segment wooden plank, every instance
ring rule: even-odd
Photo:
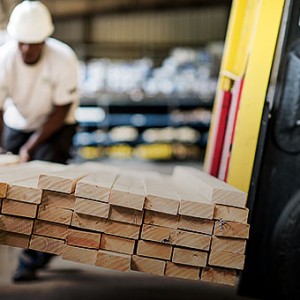
[[[184,216],[180,216],[180,218],[178,228],[181,229],[189,231],[202,233],[211,235],[213,231],[214,225],[214,221],[212,220],[203,219],[199,218]]]
[[[74,210],[75,206],[75,202],[76,196],[75,198],[74,194],[68,194],[44,190],[42,192],[42,202],[43,204],[47,204],[49,206],[63,208],[67,209]]]
[[[175,245],[182,246],[195,249],[204,250],[209,250],[211,240],[211,236],[199,233],[195,233],[182,230],[177,230],[155,226],[149,225],[143,225],[141,234],[141,238],[147,240],[163,243]]]
[[[197,192],[193,191],[193,189],[188,189],[186,185],[179,184],[173,180],[173,177],[169,176],[164,176],[164,180],[167,181],[172,188],[180,198],[180,204],[178,214],[188,216],[208,219],[212,219],[214,211],[214,204],[209,201],[203,197]]]
[[[87,216],[78,214],[74,212],[73,211],[72,217],[71,226],[83,229],[88,229],[88,230],[100,232],[104,232],[105,229],[106,219],[95,217]]]
[[[179,194],[182,198],[179,209],[179,214],[182,215],[201,218],[209,219],[213,219],[214,207],[214,205],[209,203],[203,203],[202,204],[201,199],[194,198],[193,195],[184,195],[179,193]]]
[[[187,279],[198,280],[199,278],[201,268],[194,267],[176,264],[168,261],[166,264],[165,275],[165,276],[172,277],[182,278]]]
[[[217,266],[221,267],[237,269],[242,270],[244,266],[245,256],[245,255],[237,253],[228,252],[222,251],[212,250],[210,253],[208,263],[211,266]]]
[[[61,255],[63,251],[64,245],[64,241],[62,240],[46,237],[42,236],[32,235],[30,241],[29,249],[59,255]]]
[[[82,230],[70,229],[69,228],[66,239],[66,243],[69,245],[81,247],[85,248],[98,249],[100,248],[101,233],[88,232]]]
[[[8,185],[8,183],[1,181],[1,178],[0,180],[0,198],[5,198],[7,193]]]
[[[0,215],[0,230],[17,233],[26,235],[30,235],[32,233],[33,225],[33,220],[24,218],[16,217],[12,216]]]
[[[198,233],[189,232],[182,230],[177,230],[175,235],[171,237],[171,243],[178,246],[182,246],[195,249],[202,250],[209,250],[211,241],[211,236],[209,235]]]
[[[176,263],[190,266],[201,267],[205,267],[207,264],[208,253],[203,251],[194,250],[188,249],[184,249],[175,247],[173,251],[172,260],[173,263]]]
[[[219,236],[237,238],[248,239],[249,237],[250,225],[241,223],[222,221],[217,221],[215,222],[214,231],[214,235]]]
[[[0,197],[3,198],[7,197],[7,193],[9,185],[10,184],[11,185],[16,182],[24,180],[33,178],[38,175],[37,171],[41,170],[40,169],[39,167],[36,171],[35,169],[32,170],[28,168],[29,164],[22,164],[17,167],[12,168],[7,170],[8,171],[4,173],[0,173]],[[36,203],[40,203],[40,199],[38,200],[35,199],[31,201],[36,201]],[[14,194],[14,192],[11,191],[12,194]],[[13,197],[11,194],[10,197]]]
[[[164,180],[164,177],[157,173],[147,173],[144,177],[144,181],[146,192],[146,199],[144,207],[145,209],[173,215],[177,215],[179,207],[180,202],[180,198],[174,191],[173,187],[169,183]]]
[[[119,253],[128,254],[134,254],[135,240],[105,234],[103,234],[101,240],[100,248],[103,250],[106,250]]]
[[[185,185],[188,190],[193,190],[199,193],[199,196],[202,196],[209,201],[213,203],[239,207],[245,207],[246,202],[247,198],[247,194],[224,182],[208,174],[197,169],[192,167],[180,166],[176,166],[173,171],[172,176],[176,183],[180,185]]]
[[[71,166],[67,166],[62,170],[51,172],[45,172],[39,175],[38,188],[48,190],[70,194],[75,192],[76,183],[83,177],[88,175],[89,171],[83,167],[79,166],[75,166],[69,165]]]
[[[109,197],[110,191],[117,176],[119,169],[115,167],[111,166],[107,167],[108,166],[98,165],[99,169],[79,180],[76,185],[75,194],[78,197],[87,198],[104,202],[109,202]]]
[[[177,214],[176,216],[163,213],[156,212],[148,210],[145,211],[144,224],[155,225],[157,225],[162,227],[166,227],[170,228],[177,229],[179,224],[179,217]]]
[[[131,260],[131,256],[126,254],[119,253],[108,251],[102,250],[98,250],[97,254],[96,265],[97,266],[114,270],[121,271],[130,271]]]
[[[171,244],[171,236],[175,234],[176,232],[176,230],[171,228],[166,228],[157,226],[149,225],[143,225],[142,228],[141,235],[141,239],[146,240],[155,241],[161,243]]]
[[[31,178],[18,181],[14,183],[10,183],[7,190],[6,198],[7,198],[24,202],[33,203],[37,204],[41,203],[42,195],[42,190],[41,190],[37,188],[38,176]]]
[[[225,238],[221,237],[213,236],[212,239],[211,249],[214,250],[221,252],[222,251],[234,253],[238,253],[243,254],[245,253],[246,245],[246,240],[242,239]]]
[[[155,258],[165,260],[169,260],[171,259],[172,251],[172,246],[159,243],[146,241],[140,240],[138,243],[136,255],[143,256]]]
[[[33,230],[33,234],[42,236],[51,237],[56,239],[60,239],[65,240],[67,236],[68,230],[68,226],[66,225],[55,223],[45,221],[37,220],[37,218],[34,222]]]
[[[106,234],[118,236],[133,239],[138,239],[139,237],[141,227],[137,225],[123,223],[115,221],[109,220],[108,220],[105,225],[105,229],[104,231]]]
[[[138,211],[138,210],[121,207],[111,205],[110,208],[109,220],[117,221],[131,224],[140,225],[141,225],[143,220],[143,211]]]
[[[15,165],[20,163],[20,157],[19,155],[9,154],[0,154],[0,166],[3,167],[1,166],[6,166]]]
[[[236,222],[241,223],[247,223],[248,216],[249,212],[249,208],[240,208],[228,206],[220,205],[216,205],[215,208],[214,215],[214,219]]]
[[[72,210],[57,207],[49,206],[46,204],[40,204],[38,210],[38,212],[37,219],[61,224],[69,225],[71,224],[72,214]]]
[[[30,218],[35,218],[37,214],[37,211],[38,205],[34,204],[17,201],[8,199],[3,199],[1,213],[9,215],[18,216]]]
[[[4,231],[0,231],[0,244],[3,245],[14,247],[22,248],[25,249],[29,247],[30,235],[26,235],[15,233]]]
[[[97,250],[77,247],[72,246],[68,245],[65,245],[63,250],[62,259],[68,260],[80,263],[86,264],[95,265],[97,256]]]
[[[108,203],[104,203],[99,201],[89,200],[90,199],[80,198],[76,197],[75,206],[75,212],[86,215],[91,216],[103,218],[108,218],[110,210],[110,206]]]
[[[62,168],[62,165],[58,164],[41,161],[30,161],[32,162],[22,163],[17,165],[9,166],[4,166],[0,167],[0,198],[5,198],[7,193],[8,185],[20,181],[27,179],[33,178],[39,175],[40,172],[47,170],[57,170]]]
[[[165,261],[155,259],[151,258],[142,257],[137,255],[133,255],[132,258],[131,269],[137,271],[148,273],[155,275],[164,275],[165,265],[166,265]]]
[[[217,268],[213,268],[209,267],[211,268],[204,268],[202,271],[201,276],[201,280],[208,282],[233,286],[235,286],[237,281],[237,274],[236,270],[228,269]]]
[[[143,210],[145,201],[145,190],[143,181],[140,175],[135,175],[123,173],[118,175],[113,185],[109,199],[109,203],[113,205],[129,208],[141,211]]]

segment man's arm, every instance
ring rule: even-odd
[[[63,125],[66,117],[72,104],[69,104],[61,106],[54,106],[54,109],[42,127],[34,132],[28,140],[20,149],[20,158],[21,162],[25,162],[29,160],[31,155],[35,148],[50,137],[60,129]]]

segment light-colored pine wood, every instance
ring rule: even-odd
[[[207,203],[203,203],[199,201],[191,196],[185,195],[186,196],[181,195],[182,199],[180,203],[179,212],[180,215],[189,216],[193,217],[209,219],[213,219],[214,207],[214,205],[212,204]]]
[[[7,193],[8,185],[20,181],[36,177],[42,172],[46,170],[56,170],[61,169],[62,165],[58,164],[41,161],[30,161],[32,162],[23,163],[15,165],[9,166],[4,166],[0,167],[0,198],[5,198]]]
[[[9,154],[0,154],[0,166],[4,166],[15,165],[20,163],[20,157],[19,155]]]
[[[215,266],[229,268],[237,269],[242,270],[244,266],[245,256],[245,255],[237,253],[227,252],[223,251],[211,250],[209,257],[208,264],[211,266]]]
[[[144,181],[146,193],[146,198],[144,208],[148,210],[174,215],[178,214],[180,199],[176,193],[173,188],[164,178],[164,177],[157,173],[147,173],[144,177]]]
[[[25,249],[29,247],[30,235],[26,235],[20,234],[4,231],[0,231],[0,244],[3,245],[14,247],[22,248]]]
[[[155,258],[165,260],[169,260],[171,259],[172,251],[172,246],[154,242],[139,240],[138,243],[136,255],[143,256]]]
[[[97,233],[79,230],[73,229],[69,229],[67,235],[66,239],[66,243],[69,245],[81,247],[85,248],[98,249],[100,248],[101,233]]]
[[[126,174],[125,172],[118,175],[113,185],[109,199],[109,203],[113,205],[129,208],[141,211],[143,210],[145,201],[145,190],[144,186],[143,181],[140,175],[135,177],[133,174]]]
[[[214,235],[219,236],[237,238],[248,239],[249,237],[250,225],[241,223],[222,221],[217,221],[215,222],[214,231]]]
[[[4,215],[0,215],[0,230],[16,233],[27,235],[31,235],[33,227],[33,222],[35,222],[31,219],[24,218],[11,216]]]
[[[61,255],[64,247],[64,241],[62,240],[46,237],[42,236],[32,235],[30,241],[29,249],[59,255]]]
[[[62,259],[68,260],[80,263],[86,264],[95,265],[97,256],[97,250],[77,247],[72,246],[68,245],[65,245],[63,249]]]
[[[237,281],[237,276],[236,271],[231,269],[217,268],[213,268],[209,267],[211,268],[204,268],[202,271],[201,276],[201,280],[208,282],[233,286],[235,286]]]
[[[36,219],[34,222],[33,230],[33,234],[42,236],[51,237],[56,239],[60,239],[65,240],[67,236],[68,230],[69,227],[66,225],[55,223],[44,221],[43,221]]]
[[[0,196],[1,198],[5,198],[6,196],[7,191],[8,187],[8,184],[5,182],[1,182],[0,180]]]
[[[35,218],[37,214],[37,211],[38,205],[34,204],[17,201],[8,199],[3,199],[1,213],[4,214],[16,216],[31,218]]]
[[[73,210],[75,209],[75,201],[76,197],[72,194],[68,194],[57,192],[43,190],[42,195],[42,203],[47,205],[49,207],[56,207],[68,209]]]
[[[131,256],[126,254],[119,253],[108,251],[103,250],[99,250],[97,253],[96,266],[97,266],[114,270],[123,271],[130,271],[131,260]]]
[[[159,242],[160,243],[171,244],[171,237],[175,235],[176,233],[176,229],[161,227],[152,225],[148,225],[144,224],[142,227],[141,235],[141,239],[146,240]]]
[[[165,261],[151,258],[142,257],[137,255],[133,255],[132,257],[131,268],[133,270],[152,274],[157,275],[164,275],[165,267],[166,263]]]
[[[214,250],[221,252],[222,251],[234,253],[238,253],[243,254],[245,253],[246,245],[246,240],[244,239],[240,239],[226,238],[214,236],[213,235],[212,240],[211,249]]]
[[[195,191],[199,193],[199,196],[203,197],[209,201],[213,203],[239,207],[245,207],[246,202],[247,198],[247,194],[224,182],[204,172],[192,167],[176,166],[173,171],[172,176],[176,183],[180,185],[185,185],[186,189]]]
[[[98,232],[104,232],[105,229],[106,219],[78,214],[74,212],[73,211],[72,217],[71,226],[78,228],[85,229]]]
[[[78,198],[77,196],[75,203],[75,212],[86,215],[91,216],[103,218],[108,218],[110,210],[110,205],[107,203],[87,199],[83,198]]]
[[[163,213],[156,212],[148,210],[145,211],[144,224],[155,225],[157,225],[162,227],[166,227],[170,228],[177,229],[179,225],[179,217],[177,214],[176,216]]]
[[[104,234],[103,233],[101,240],[100,248],[103,250],[106,250],[119,253],[128,254],[134,254],[135,240],[130,239],[121,237]]]
[[[46,204],[40,204],[38,210],[38,212],[37,219],[66,225],[70,225],[71,224],[72,214],[72,210],[61,208],[50,206]]]
[[[111,166],[107,167],[102,165],[100,166],[98,165],[99,169],[96,170],[78,181],[76,186],[75,195],[78,197],[87,198],[104,202],[108,202],[109,198],[110,191],[112,187],[118,173],[119,173],[119,169],[115,167]]]
[[[178,228],[181,229],[188,231],[197,232],[211,235],[213,231],[214,225],[214,221],[212,220],[198,218],[185,216],[180,216],[180,218]]]
[[[201,268],[194,267],[176,264],[168,261],[166,264],[165,275],[169,277],[174,277],[187,279],[198,280],[200,275],[200,272]]]
[[[167,181],[172,188],[180,198],[180,204],[178,214],[188,216],[208,219],[212,219],[214,211],[214,204],[209,201],[201,196],[198,192],[196,192],[192,189],[187,188],[185,185],[176,183],[171,176],[164,176],[164,180]]]
[[[39,175],[38,188],[46,190],[50,190],[52,191],[65,193],[69,194],[74,193],[77,182],[85,176],[89,175],[89,171],[83,167],[79,166],[69,165],[71,166],[67,166],[62,170],[51,172],[45,172]]]
[[[143,220],[143,211],[140,211],[132,209],[116,206],[111,205],[110,208],[109,219],[116,221],[132,224],[139,225],[141,225]]]
[[[175,263],[191,266],[200,267],[204,267],[207,265],[208,253],[204,251],[195,250],[189,249],[184,249],[175,247],[173,251],[172,262]]]
[[[240,208],[228,206],[220,205],[216,205],[215,208],[214,215],[214,219],[220,220],[237,222],[242,223],[247,223],[248,216],[249,210],[248,208]]]
[[[41,190],[37,188],[38,176],[31,178],[18,181],[14,183],[12,183],[8,186],[7,193],[6,197],[13,200],[17,200],[19,201],[38,204],[41,203],[42,195],[42,190]]]
[[[141,238],[145,240],[155,241],[157,242],[187,247],[195,249],[204,250],[209,250],[211,238],[211,236],[203,234],[190,232],[182,230],[177,230],[155,226],[149,225],[143,225],[141,234]]]
[[[175,235],[171,237],[171,243],[178,246],[182,246],[195,249],[202,250],[209,250],[211,241],[211,236],[209,235],[197,233],[189,232],[182,230],[177,230]]]
[[[123,223],[115,221],[109,220],[108,220],[105,225],[105,229],[104,231],[106,234],[118,236],[132,239],[136,239],[135,240],[139,238],[140,230],[141,227],[137,225]]]

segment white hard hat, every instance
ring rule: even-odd
[[[11,15],[7,28],[8,34],[20,42],[29,43],[38,43],[42,42],[52,34],[54,30],[54,28],[49,10],[47,8],[44,4],[38,1],[24,1],[15,7]]]

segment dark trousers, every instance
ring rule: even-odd
[[[34,160],[40,160],[66,164],[67,160],[71,158],[71,154],[72,140],[76,130],[76,125],[66,125],[47,140],[37,147],[33,153],[31,159]],[[5,150],[13,153],[14,154],[18,154],[20,149],[26,142],[32,134],[34,132],[23,132],[4,126],[2,141],[2,145]],[[34,250],[27,249],[23,250],[19,258],[18,270],[26,269],[35,270],[47,264],[53,256],[52,254],[34,251]]]
[[[76,124],[72,125],[66,125],[63,127],[56,133],[47,140],[38,146],[32,154],[31,160],[38,160],[49,161],[59,163],[66,164],[68,159],[72,157],[70,152],[72,144],[72,140],[76,130]],[[13,153],[17,155],[20,149],[26,142],[32,134],[34,132],[26,132],[15,130],[4,125],[2,140],[2,146],[5,150]]]

